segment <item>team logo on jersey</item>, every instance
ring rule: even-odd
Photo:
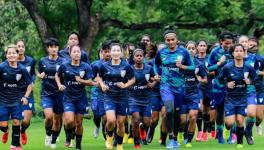
[[[80,77],[83,78],[85,74],[85,71],[80,71],[79,74]]]
[[[195,68],[195,74],[198,74],[199,70],[199,68]]]
[[[31,68],[31,66],[27,66],[26,69],[30,74]]]
[[[205,62],[205,66],[207,69],[208,65],[208,62]]]
[[[248,79],[249,72],[244,72],[244,79]]]
[[[16,74],[16,80],[19,81],[21,79],[22,75],[23,74]]]
[[[263,98],[259,98],[260,103],[264,102],[263,101]]]
[[[254,62],[253,62],[249,64],[252,65],[250,66],[254,67]]]
[[[126,70],[121,70],[120,75],[121,73],[121,77],[125,77],[126,73]]]
[[[58,71],[58,68],[59,70],[60,65],[56,65],[56,71]]]
[[[177,61],[180,61],[181,62],[183,58],[183,57],[184,56],[181,55],[177,56]]]
[[[46,68],[46,65],[43,65],[44,68]]]
[[[147,82],[148,82],[150,78],[150,74],[145,74],[145,78]]]
[[[3,73],[3,75],[7,75],[7,73]]]
[[[32,103],[29,103],[29,108],[32,108]]]

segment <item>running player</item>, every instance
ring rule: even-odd
[[[259,50],[259,44],[257,39],[255,38],[250,38],[249,41],[249,52],[250,52],[256,56],[257,61],[259,65],[259,69],[258,78],[257,78],[255,86],[257,94],[257,101],[256,126],[257,135],[262,135],[262,128],[261,123],[263,119],[264,103],[264,84],[263,80],[264,72],[264,59],[262,55],[260,55]]]
[[[247,86],[250,85],[254,84],[254,80],[256,79],[256,73],[253,67],[250,65],[244,62],[244,56],[246,51],[242,45],[240,44],[235,44],[230,48],[230,52],[231,52],[234,58],[234,61],[229,63],[225,65],[219,75],[218,80],[221,83],[226,86],[227,90],[227,95],[225,99],[224,109],[225,111],[225,125],[228,131],[229,130],[233,127],[233,126],[235,122],[237,123],[237,127],[236,131],[237,137],[237,145],[238,149],[243,147],[244,124],[244,118],[246,115],[246,108],[248,104],[247,101],[249,94],[248,96],[247,90]]]
[[[154,87],[156,83],[156,81],[151,81],[150,79],[154,77],[153,67],[149,66],[150,65],[143,64],[144,58],[144,51],[141,49],[135,49],[133,53],[134,59],[135,64],[132,67],[134,71],[136,81],[134,85],[131,88],[129,92],[130,97],[129,98],[129,110],[132,116],[132,124],[133,130],[134,144],[135,144],[134,148],[140,148],[140,144],[139,133],[142,141],[145,145],[147,144],[146,137],[146,133],[149,127],[151,114],[151,102],[150,104],[151,91],[150,89]],[[142,118],[142,125],[139,131],[140,118]]]
[[[80,40],[79,36],[80,37],[78,33],[74,32],[72,32],[68,35],[67,39],[68,38],[67,44],[65,48],[59,51],[59,56],[65,60],[63,61],[71,61],[71,57],[70,55],[69,48],[74,45],[79,45],[79,38]],[[81,61],[88,63],[89,63],[89,60],[88,55],[85,49],[84,51],[82,48],[81,53]]]
[[[185,82],[183,70],[194,70],[194,64],[191,56],[189,52],[185,48],[177,46],[177,38],[176,33],[173,29],[169,28],[164,32],[164,37],[165,41],[168,46],[157,53],[155,60],[155,64],[154,68],[155,72],[155,79],[160,79],[160,93],[166,109],[166,123],[168,131],[169,137],[169,143],[166,148],[171,149],[178,147],[177,136],[179,127],[180,119],[180,111],[183,101],[185,88],[184,80]],[[161,73],[161,75],[158,74]]]
[[[79,45],[74,45],[69,48],[69,52],[71,56],[71,61],[62,64],[59,68],[55,76],[56,82],[60,91],[64,91],[63,103],[64,113],[64,118],[67,135],[65,145],[65,147],[69,147],[73,133],[75,133],[76,139],[76,147],[75,145],[76,150],[81,150],[81,144],[83,132],[83,127],[82,123],[84,114],[88,108],[88,100],[86,95],[85,86],[92,86],[97,84],[91,80],[93,76],[92,70],[87,63],[81,61],[81,49]],[[62,78],[63,82],[60,82]]]
[[[101,90],[97,87],[93,86],[95,87],[92,87],[91,91],[92,109],[94,114],[94,118],[93,120],[96,126],[93,133],[94,138],[96,138],[98,137],[101,119],[102,119],[102,132],[104,136],[105,140],[106,139],[105,134],[105,126],[106,120],[104,108],[103,94]],[[108,42],[104,42],[106,43],[103,43],[99,53],[100,57],[100,60],[94,61],[91,65],[95,79],[95,80],[99,73],[100,67],[103,63],[110,60],[110,43]]]
[[[62,100],[63,94],[59,90],[56,83],[55,79],[55,75],[59,68],[63,62],[63,59],[58,56],[59,44],[58,40],[54,38],[48,38],[45,42],[47,48],[48,56],[41,58],[39,63],[38,66],[38,76],[41,80],[42,81],[41,85],[41,105],[44,110],[45,122],[45,129],[46,133],[45,142],[45,146],[49,146],[54,149],[56,148],[56,142],[58,135],[59,135],[62,124],[62,119],[63,107]]]
[[[26,129],[29,127],[31,118],[34,111],[35,110],[34,105],[33,92],[31,92],[30,96],[28,99],[28,104],[24,106],[23,107],[23,120],[21,124],[21,142],[24,146],[27,142],[27,138]],[[18,50],[18,62],[26,67],[27,70],[31,76],[32,80],[32,83],[34,83],[35,77],[35,61],[32,57],[25,55],[25,44],[23,40],[18,40],[16,43]],[[26,83],[24,87],[22,87],[22,90],[25,91],[27,87]]]
[[[7,60],[0,64],[0,121],[0,125],[1,123],[0,129],[3,133],[2,137],[2,141],[4,144],[7,143],[9,130],[8,125],[8,121],[12,118],[12,140],[10,150],[22,150],[20,143],[20,125],[22,117],[22,105],[27,105],[30,94],[32,90],[32,81],[31,77],[25,67],[21,64],[17,63],[18,54],[17,45],[10,45],[6,48],[5,52]],[[27,88],[22,91],[20,86],[23,86],[27,84]]]
[[[116,43],[112,43],[110,47],[111,60],[103,64],[100,68],[99,78],[98,79],[103,92],[104,92],[104,107],[106,112],[107,124],[106,126],[107,132],[106,149],[113,149],[114,129],[117,125],[117,133],[116,137],[117,143],[117,150],[123,150],[123,145],[122,145],[125,128],[124,127],[124,123],[126,118],[127,112],[128,96],[128,92],[127,88],[134,84],[135,81],[133,69],[130,66],[125,60],[121,59],[122,53],[122,48],[120,44]]]
[[[230,56],[229,49],[233,42],[233,37],[232,33],[228,32],[222,32],[219,36],[220,41],[220,45],[213,48],[210,54],[208,59],[209,65],[208,71],[211,72],[215,71],[215,77],[217,78],[218,75],[222,68],[227,62],[231,57]],[[220,144],[224,144],[223,132],[224,118],[224,101],[226,93],[226,89],[225,86],[220,84],[216,78],[212,81],[213,83],[213,91],[212,108],[216,114],[217,133],[218,143]],[[214,118],[214,116],[211,117]]]

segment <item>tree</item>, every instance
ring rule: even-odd
[[[125,33],[133,36],[130,38],[136,39],[131,32],[136,33],[143,31],[161,35],[163,26],[168,24],[175,25],[180,33],[186,34],[183,39],[197,38],[202,33],[207,32],[206,37],[214,34],[220,30],[225,29],[244,34],[254,33],[259,39],[264,33],[264,28],[262,23],[264,12],[263,13],[264,2],[260,0],[252,0],[238,1],[226,0],[222,1],[214,0],[199,0],[201,1],[189,0],[182,1],[168,0],[164,1],[160,0],[140,0],[136,1],[132,0],[77,0],[73,1],[53,0],[18,0],[26,9],[36,27],[42,42],[49,36],[57,37],[63,44],[66,39],[66,35],[72,30],[76,30],[80,33],[80,37],[81,46],[85,48],[90,52],[96,39],[103,37],[102,32],[109,36],[114,33],[126,39]],[[209,39],[213,39],[212,35]]]

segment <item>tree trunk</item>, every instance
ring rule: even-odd
[[[47,23],[45,19],[39,14],[37,6],[37,1],[33,0],[19,0],[22,5],[26,8],[28,12],[36,26],[38,32],[40,36],[43,45],[45,48],[45,39],[52,36],[53,37],[55,37],[53,33],[50,31]]]
[[[76,3],[78,15],[78,23],[80,38],[80,43],[81,47],[87,49],[89,53],[90,52],[92,47],[92,44],[98,32],[99,28],[99,24],[98,17],[96,16],[92,16],[90,11],[92,6],[93,0],[75,0]]]

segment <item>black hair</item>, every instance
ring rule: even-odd
[[[69,37],[73,34],[75,34],[77,36],[78,40],[79,41],[80,41],[80,37],[79,33],[78,33],[74,31],[72,32],[71,32],[67,35],[67,39],[69,39]]]
[[[249,41],[254,41],[258,44],[256,45],[259,45],[259,42],[257,38],[253,37],[249,37]]]
[[[101,44],[101,50],[110,49],[111,41],[109,40],[106,41]]]
[[[138,48],[136,48],[133,52],[133,57],[136,53],[137,52],[142,52],[144,57],[144,51],[142,49]]]
[[[165,32],[164,30],[163,36],[164,38],[167,34],[171,33],[174,33],[176,36],[176,31],[175,31],[173,26],[167,25],[169,26],[165,26],[164,28]]]
[[[242,47],[242,48],[245,53],[245,47],[244,49],[243,45],[238,43],[239,44],[233,44],[230,48],[229,50],[231,54],[233,53],[236,47]]]
[[[227,31],[224,31],[220,33],[218,37],[219,40],[232,39],[233,41],[234,37],[233,34],[231,32]]]
[[[51,37],[45,40],[45,44],[47,47],[52,46],[59,46],[59,41],[55,38],[53,37]]]
[[[16,41],[16,45],[18,42],[23,42],[25,46],[25,40],[23,39],[17,39]]]
[[[79,47],[81,52],[81,47],[78,45],[73,45],[69,47],[69,50],[70,54],[73,48],[74,47]]]
[[[185,46],[187,48],[188,45],[190,44],[194,44],[195,48],[196,46],[196,42],[191,40],[190,41],[189,40]]]
[[[143,37],[148,37],[149,39],[150,40],[151,40],[151,36],[148,34],[143,34],[141,37],[141,41]]]
[[[122,52],[123,50],[123,48],[121,44],[119,43],[111,43],[110,47],[110,51],[112,47],[115,46],[120,46]]]
[[[153,53],[151,53],[150,58],[155,58],[157,52],[157,48],[158,49],[156,44],[152,43],[146,47],[146,51],[150,51],[148,50],[153,49]]]
[[[199,40],[198,40],[196,44],[197,44],[197,47],[200,43],[201,42],[205,42],[205,43],[208,47],[208,44],[206,40],[201,39]]]

